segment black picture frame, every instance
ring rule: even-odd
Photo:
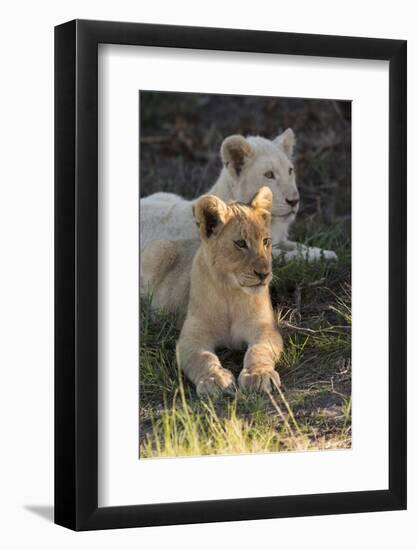
[[[204,28],[96,21],[74,20],[55,27],[55,523],[76,530],[85,530],[332,514],[406,509],[406,112],[406,40],[395,40],[209,28]],[[103,43],[196,49],[380,60],[389,61],[389,489],[328,494],[315,494],[98,508],[98,283],[98,45]]]

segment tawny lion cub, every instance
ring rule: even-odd
[[[240,348],[244,344],[248,345],[242,370],[238,380],[240,388],[244,390],[271,391],[271,382],[281,383],[275,367],[283,347],[282,340],[275,323],[268,287],[272,277],[271,238],[270,231],[272,192],[268,187],[262,187],[248,205],[235,202],[228,204],[214,195],[202,196],[195,205],[195,216],[201,239],[201,244],[192,262],[190,295],[186,317],[177,346],[177,358],[180,368],[195,385],[199,396],[217,394],[222,391],[227,392],[235,389],[234,375],[223,367],[214,351],[218,347]]]

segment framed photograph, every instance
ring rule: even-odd
[[[55,523],[76,530],[85,530],[406,509],[406,41],[395,40],[75,20],[55,28]]]

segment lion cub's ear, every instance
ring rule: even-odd
[[[267,222],[270,219],[272,207],[272,201],[273,195],[271,189],[266,186],[262,186],[258,191],[251,201],[251,207],[261,212],[262,215]]]
[[[207,195],[200,198],[196,203],[193,210],[197,225],[199,228],[201,238],[205,240],[209,238],[218,231],[218,229],[226,223],[227,215],[227,206],[219,197],[212,195]]]
[[[274,143],[292,160],[295,145],[295,141],[296,141],[294,132],[290,127],[281,134],[275,138]]]
[[[226,138],[223,142],[221,148],[221,154],[222,162],[233,176],[239,176],[244,166],[253,155],[253,151],[252,147],[244,137],[240,135],[233,135]]]

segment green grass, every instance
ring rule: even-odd
[[[282,388],[271,395],[247,394],[238,393],[233,397],[222,397],[214,401],[198,399],[192,385],[178,372],[175,359],[175,344],[179,333],[177,320],[174,316],[152,311],[149,300],[142,300],[140,311],[140,458],[228,454],[347,448],[351,446],[351,333],[350,240],[346,227],[341,224],[324,225],[311,221],[295,225],[294,237],[303,243],[337,251],[338,260],[334,262],[319,261],[314,263],[296,261],[286,264],[280,259],[274,260],[274,277],[271,287],[271,295],[279,326],[284,338],[284,352],[277,367],[282,381]],[[219,355],[223,365],[238,374],[242,366],[243,353],[220,349]]]

